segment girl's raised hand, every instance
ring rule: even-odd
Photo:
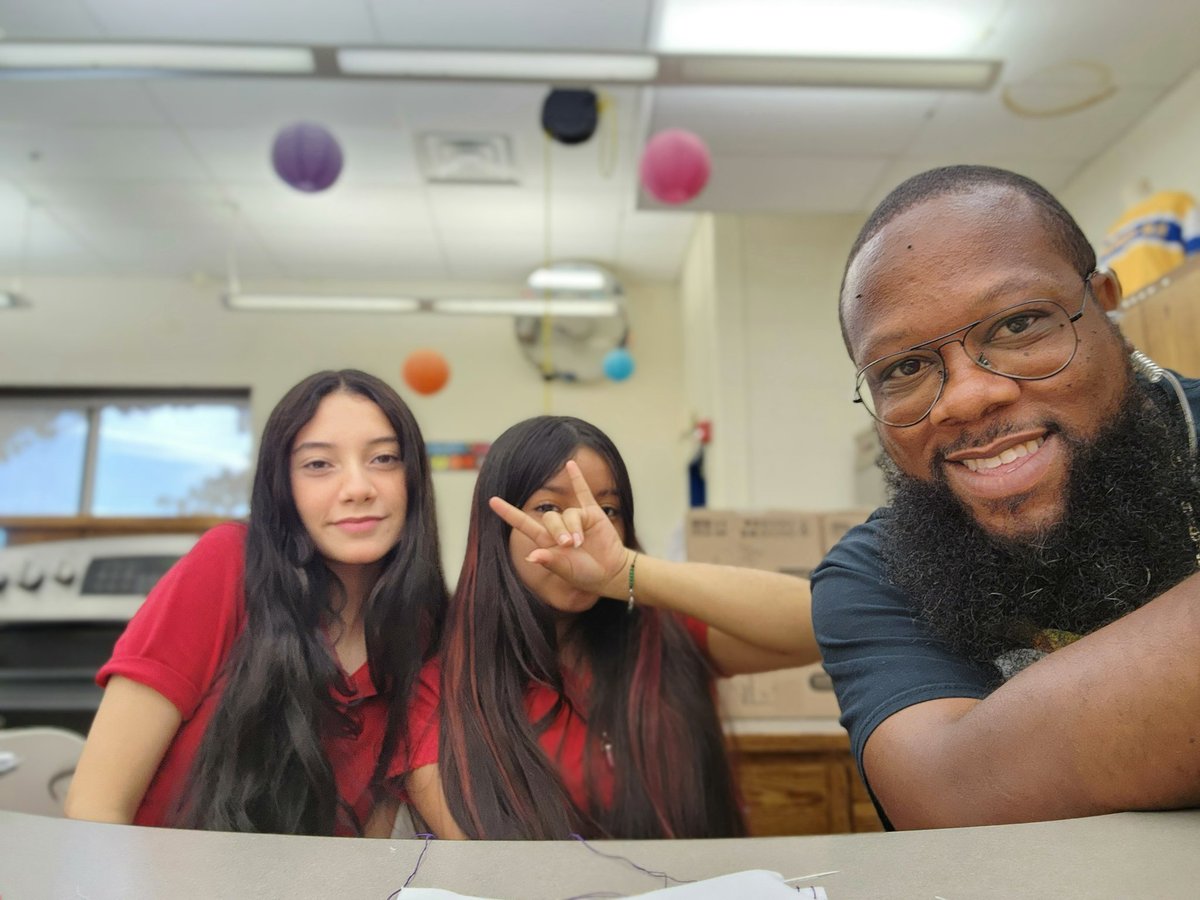
[[[548,511],[538,520],[498,497],[491,497],[489,507],[512,527],[531,539],[536,547],[526,560],[542,566],[581,590],[593,591],[606,596],[613,595],[614,583],[627,569],[633,552],[625,547],[613,522],[597,502],[578,465],[572,460],[567,460],[566,470],[575,493],[578,506],[565,508],[562,512]]]

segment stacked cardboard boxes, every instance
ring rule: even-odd
[[[686,548],[688,560],[769,570],[807,578],[831,546],[850,528],[866,519],[871,510],[862,509],[820,512],[781,511],[743,512],[724,510],[692,509],[686,522]],[[723,679],[719,685],[723,713],[733,718],[777,718],[838,717],[839,711],[830,680],[819,663],[801,668]]]

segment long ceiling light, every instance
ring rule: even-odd
[[[423,299],[406,297],[347,295],[243,293],[239,291],[228,291],[223,297],[226,307],[236,311],[285,312],[424,313],[459,315],[543,316],[568,317],[600,317],[617,315],[620,302],[614,298],[563,297],[550,299],[524,298],[449,298]]]
[[[646,83],[654,80],[658,69],[658,60],[652,54],[566,53],[531,51],[514,52],[475,50],[430,50],[375,48],[350,48],[337,50],[338,64],[342,72],[349,75],[384,76],[407,78],[479,80],[621,82]]]
[[[287,74],[297,75],[312,74],[316,71],[312,49],[304,46],[266,46],[123,42],[0,42],[0,69],[33,73],[74,72],[95,70],[111,74],[160,72],[175,73]]]
[[[600,317],[616,315],[619,309],[618,301],[611,298],[559,298],[547,299],[525,298],[502,299],[480,298],[440,299],[432,301],[432,312],[451,314],[528,316],[583,317]]]
[[[890,58],[733,57],[714,55],[668,57],[664,63],[664,77],[681,84],[734,85],[776,85],[787,86],[987,90],[998,76],[999,63],[979,60]]]
[[[138,77],[217,74],[232,75],[287,75],[318,78],[447,80],[601,84],[880,87],[986,90],[997,80],[1000,62],[973,58],[846,56],[773,55],[675,51],[635,54],[596,52],[559,53],[534,50],[421,49],[388,47],[266,46],[133,42],[0,42],[0,78],[38,77]]]
[[[421,300],[404,297],[288,294],[267,294],[231,292],[224,295],[225,304],[231,309],[242,311],[325,311],[348,312],[402,313],[416,312],[421,309]]]

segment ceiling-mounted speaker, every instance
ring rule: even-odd
[[[543,128],[554,140],[567,145],[579,144],[589,140],[598,128],[599,106],[596,93],[587,89],[552,89],[543,102],[541,119]]]

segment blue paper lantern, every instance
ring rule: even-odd
[[[339,177],[343,163],[342,150],[333,135],[323,126],[308,122],[298,122],[281,129],[275,137],[272,149],[272,163],[277,174],[289,185],[303,192],[319,192],[331,186]]]
[[[635,363],[630,353],[624,347],[619,347],[608,352],[603,359],[603,372],[611,380],[620,382],[629,378],[635,370]]]

